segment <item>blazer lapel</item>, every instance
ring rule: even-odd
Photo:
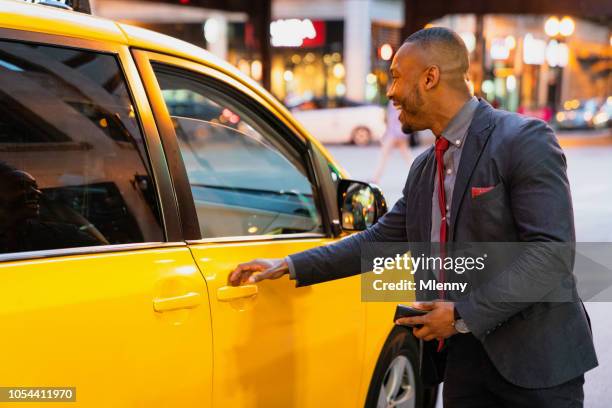
[[[461,156],[452,196],[449,236],[449,241],[454,241],[456,219],[472,174],[493,129],[492,117],[493,109],[486,101],[480,99],[480,102],[468,131]]]

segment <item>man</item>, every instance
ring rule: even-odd
[[[467,49],[456,33],[444,28],[430,28],[411,35],[397,52],[391,67],[393,82],[387,94],[400,110],[400,120],[406,132],[431,128],[436,137],[436,144],[414,160],[401,198],[390,212],[369,229],[333,244],[292,255],[283,260],[257,260],[238,266],[229,277],[231,285],[278,278],[288,273],[302,286],[360,273],[360,245],[369,242],[520,242],[530,246],[502,272],[499,279],[487,283],[457,302],[435,302],[427,307],[430,311],[426,316],[401,319],[397,323],[422,326],[413,328],[414,335],[434,345],[437,339],[445,339],[443,353],[436,354],[436,347],[429,347],[433,356],[446,356],[444,407],[582,407],[584,373],[597,365],[588,319],[581,302],[544,302],[546,297],[559,282],[560,276],[549,271],[567,269],[571,277],[572,251],[537,250],[539,244],[575,242],[572,207],[565,158],[552,131],[544,122],[493,109],[489,104],[472,96],[467,75],[469,63]],[[511,282],[514,290],[507,290],[503,282]],[[532,300],[525,302],[526,293]]]
[[[32,175],[0,161],[0,254],[14,252],[31,251],[100,245],[104,244],[82,230],[75,225],[45,220],[41,220],[40,213],[43,192],[39,190],[36,180]]]

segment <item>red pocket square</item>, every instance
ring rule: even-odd
[[[475,198],[481,195],[490,191],[495,187],[493,186],[489,186],[491,187],[472,187],[471,192],[472,199],[473,198]]]

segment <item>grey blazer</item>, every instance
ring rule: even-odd
[[[572,203],[564,155],[552,130],[545,122],[492,108],[486,101],[481,100],[469,129],[459,167],[453,194],[448,241],[461,242],[575,242]],[[475,337],[480,340],[499,373],[511,383],[526,388],[539,388],[555,386],[576,377],[598,365],[587,314],[577,294],[572,302],[515,301],[501,285],[483,285],[455,305]],[[432,147],[416,158],[411,167],[402,197],[374,226],[330,245],[290,255],[299,287],[359,274],[361,270],[360,246],[368,242],[430,242],[433,180],[435,175],[435,155]],[[526,293],[543,299],[559,277],[546,272],[542,265],[554,263],[567,267],[571,274],[573,255],[552,252],[535,254],[527,252],[502,273],[514,278],[516,296]],[[470,193],[471,187],[494,186],[492,190],[474,199]]]

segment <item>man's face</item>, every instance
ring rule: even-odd
[[[399,119],[402,125],[402,130],[406,133],[427,129],[427,124],[424,119],[426,113],[424,96],[419,83],[423,68],[422,63],[419,59],[419,55],[412,44],[404,44],[399,50],[393,60],[391,67],[391,71],[392,83],[387,93],[387,97],[392,100],[395,107],[400,110]]]
[[[36,181],[30,174],[22,171],[17,170],[0,176],[0,222],[4,224],[12,224],[34,218],[38,217],[40,206],[40,198],[42,193],[38,188]]]

